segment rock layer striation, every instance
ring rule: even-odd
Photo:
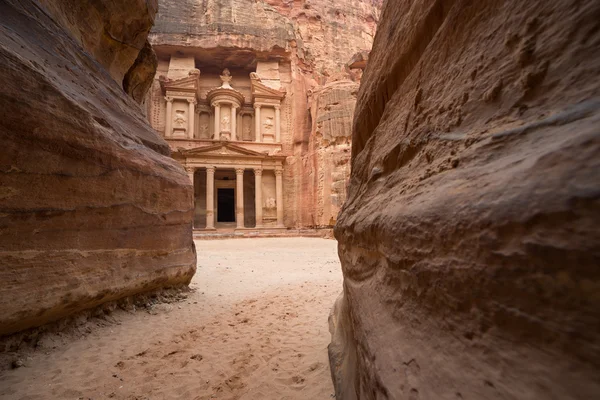
[[[156,3],[152,1],[86,1],[64,2],[25,0],[8,0],[0,3],[0,80],[3,86],[0,96],[0,279],[0,335],[40,325],[85,308],[155,288],[188,283],[194,274],[196,258],[191,233],[192,190],[186,172],[171,158],[168,146],[148,125],[138,105],[122,88],[123,79],[132,66],[143,64],[138,57],[153,21]],[[144,82],[139,73],[134,81]]]
[[[345,297],[339,300],[331,319],[333,342],[329,352],[337,394],[346,399],[469,399],[590,399],[600,394],[600,285],[600,79],[600,3],[593,1],[468,2],[421,0],[387,0],[358,95],[352,138],[352,170],[348,197],[335,230],[343,268]]]

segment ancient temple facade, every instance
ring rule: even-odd
[[[193,56],[171,55],[166,66],[164,60],[149,102],[149,115],[154,128],[161,132],[173,151],[172,156],[185,167],[194,186],[195,200],[194,228],[207,230],[224,229],[286,229],[284,200],[286,188],[283,175],[286,165],[282,142],[282,128],[287,122],[287,117],[281,110],[285,105],[286,91],[276,79],[278,74],[266,74],[266,80],[259,75],[261,69],[279,71],[278,63],[259,63],[255,71],[225,69],[219,72],[213,69],[201,70]]]

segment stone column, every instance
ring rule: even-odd
[[[165,137],[171,137],[172,135],[172,120],[173,122],[172,112],[173,98],[171,97],[166,96],[165,99],[167,101],[166,105],[165,124]]]
[[[195,220],[195,187],[194,182],[195,168],[191,167],[186,167],[186,170],[192,184],[192,227],[193,227]]]
[[[274,106],[275,110],[275,142],[280,144],[281,140],[281,132],[280,111],[280,105],[276,105]]]
[[[194,137],[195,123],[195,108],[196,100],[194,99],[188,99],[189,107],[188,129],[188,137],[189,139],[193,139]]]
[[[261,134],[261,118],[260,113],[261,105],[256,104],[254,105],[255,113],[255,140],[256,142],[260,142],[262,141]]]
[[[236,213],[236,220],[238,229],[244,228],[244,189],[243,180],[244,168],[236,168]]]
[[[277,227],[282,228],[284,227],[283,220],[283,187],[282,176],[283,170],[275,170],[276,180],[276,197],[277,219]]]
[[[262,168],[254,168],[255,180],[255,210],[256,224],[256,228],[262,228],[263,224],[263,215],[262,192]]]
[[[236,113],[237,107],[233,104],[232,103],[231,110],[231,129],[232,141],[236,141],[238,140],[237,135],[237,118]]]
[[[218,103],[213,103],[214,111],[214,138],[218,140],[220,137],[220,104]]]
[[[215,225],[214,224],[214,181],[215,167],[206,167],[207,174],[206,183],[207,184],[206,189],[206,229],[214,229]]]

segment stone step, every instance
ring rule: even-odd
[[[325,228],[323,229],[264,229],[256,230],[252,229],[236,230],[229,229],[225,230],[208,231],[204,230],[193,230],[193,238],[197,240],[208,240],[236,238],[259,238],[282,237],[308,237],[333,238],[333,229],[329,228]]]

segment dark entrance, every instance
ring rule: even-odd
[[[217,222],[235,222],[235,202],[234,189],[230,188],[219,188],[217,191]]]

